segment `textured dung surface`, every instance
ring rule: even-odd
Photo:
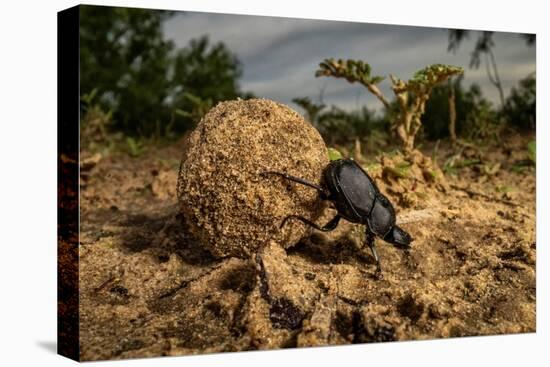
[[[357,227],[343,221],[333,233],[313,232],[295,246],[285,249],[275,241],[268,241],[262,252],[262,266],[259,272],[251,259],[215,257],[185,229],[180,218],[175,191],[182,143],[159,149],[149,149],[138,158],[116,155],[100,158],[95,166],[81,171],[80,296],[80,352],[83,360],[135,358],[357,343],[411,340],[510,333],[534,332],[536,328],[535,174],[531,171],[516,173],[508,169],[515,161],[525,159],[525,139],[515,137],[485,157],[484,164],[500,163],[504,168],[489,177],[475,167],[463,168],[458,176],[449,176],[447,185],[432,180],[430,160],[419,157],[417,165],[409,169],[407,177],[396,177],[394,167],[401,167],[402,157],[389,155],[377,160],[379,166],[368,169],[380,189],[395,205],[398,223],[415,238],[410,250],[405,251],[376,240],[383,268],[384,280],[375,278],[375,264],[368,250],[360,250]],[[335,213],[329,207],[316,222],[323,224]],[[509,186],[507,193],[495,188]],[[280,196],[292,195],[292,188]],[[453,187],[468,188],[469,193]]]
[[[264,99],[252,99],[223,102],[219,104],[204,117],[190,136],[180,170],[177,188],[180,207],[188,229],[213,255],[247,257],[254,253],[261,245],[272,239],[286,247],[293,245],[305,234],[305,227],[291,221],[281,231],[278,226],[286,216],[293,214],[315,219],[318,211],[317,192],[302,185],[297,185],[276,176],[263,177],[259,174],[264,171],[283,172],[318,183],[322,170],[328,162],[327,150],[319,133],[297,113],[286,106]]]

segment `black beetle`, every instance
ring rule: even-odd
[[[315,184],[300,178],[283,173],[270,171],[262,173],[264,175],[271,174],[278,175],[284,178],[313,188],[318,190],[321,199],[331,201],[335,206],[337,213],[335,217],[322,227],[301,216],[295,215],[290,215],[283,220],[281,227],[291,218],[295,218],[312,227],[325,232],[334,230],[342,217],[350,222],[364,224],[366,228],[367,243],[377,263],[377,272],[381,277],[381,270],[380,261],[375,246],[375,235],[387,242],[402,247],[408,247],[413,240],[411,236],[396,224],[395,211],[390,201],[380,192],[372,178],[352,159],[340,159],[331,162],[323,171],[321,186]]]

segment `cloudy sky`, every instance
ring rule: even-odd
[[[478,83],[488,98],[498,105],[498,92],[488,81],[484,63],[478,70],[468,68],[471,54],[478,32],[471,32],[470,38],[463,42],[456,54],[447,52],[448,34],[446,30],[438,28],[418,27],[267,17],[188,12],[179,14],[165,22],[164,30],[167,37],[174,40],[178,47],[185,47],[189,40],[207,34],[213,42],[224,42],[243,64],[243,76],[240,82],[242,91],[251,91],[257,96],[273,99],[297,107],[291,102],[291,98],[308,96],[317,101],[322,90],[324,102],[348,109],[352,109],[366,104],[371,108],[380,109],[380,103],[361,86],[350,84],[341,79],[325,78],[315,78],[314,73],[320,61],[328,57],[361,59],[369,62],[375,75],[387,76],[389,73],[406,80],[417,70],[432,63],[444,63],[462,66],[466,69],[464,84]],[[519,80],[535,70],[535,47],[528,47],[517,33],[495,33],[495,55],[506,96]],[[392,97],[388,80],[381,83],[382,91],[388,98]]]

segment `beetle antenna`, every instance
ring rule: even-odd
[[[316,189],[319,193],[322,199],[325,200],[329,197],[329,193],[322,187],[314,183],[312,183],[304,179],[289,175],[285,173],[276,172],[274,171],[268,171],[264,172],[261,172],[260,175],[264,177],[268,175],[277,175],[291,181],[310,187]]]

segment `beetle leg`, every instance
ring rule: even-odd
[[[303,217],[295,215],[290,215],[285,218],[280,226],[281,229],[286,223],[289,219],[293,218],[297,219],[310,226],[320,231],[327,232],[334,230],[337,226],[341,218],[338,214],[326,224],[322,227],[318,225]]]
[[[302,184],[306,186],[308,186],[315,189],[319,192],[321,199],[326,200],[328,199],[329,195],[329,193],[322,187],[316,184],[315,184],[303,179],[283,173],[271,171],[266,171],[268,172],[264,172],[260,173],[260,175],[265,176],[271,174],[280,176],[288,180]]]
[[[379,279],[382,279],[382,271],[379,257],[376,249],[375,242],[375,235],[367,229],[366,235],[367,237],[367,245],[368,245],[377,264],[377,268],[376,272]]]

